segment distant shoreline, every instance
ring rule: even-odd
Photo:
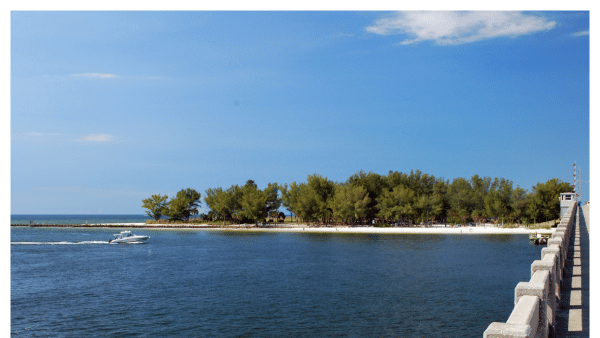
[[[445,227],[441,226],[427,227],[382,227],[362,226],[358,227],[338,226],[322,226],[318,227],[300,224],[301,225],[285,226],[261,227],[238,225],[240,226],[223,226],[203,224],[157,224],[135,223],[104,223],[100,224],[11,224],[11,227],[19,227],[70,228],[120,228],[151,229],[172,230],[179,229],[194,230],[217,231],[244,231],[261,232],[290,233],[340,233],[373,234],[519,234],[542,233],[551,233],[555,230],[539,229],[515,228],[503,228],[491,226],[467,227]]]

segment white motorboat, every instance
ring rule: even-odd
[[[131,233],[131,231],[122,231],[118,234],[114,234],[115,238],[109,241],[110,244],[143,244],[150,237],[148,236],[142,236],[136,235]]]

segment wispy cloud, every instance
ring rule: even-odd
[[[45,133],[33,132],[29,132],[31,133],[27,133],[26,136],[36,137],[53,136],[60,136],[64,134],[59,133]]]
[[[497,12],[481,11],[469,12],[433,11],[416,11],[412,12],[398,12],[390,16],[377,20],[374,25],[366,27],[366,31],[381,35],[404,34],[409,38],[399,43],[405,45],[430,40],[439,45],[455,45],[469,43],[503,36],[514,37],[552,29],[556,25],[556,21],[549,21],[542,17],[516,12],[507,12],[503,11]]]
[[[589,30],[585,30],[587,31],[582,31],[571,34],[571,36],[576,37],[585,36],[589,36]]]
[[[88,142],[107,142],[115,139],[114,135],[108,134],[89,134],[78,139],[73,139],[69,135],[61,133],[50,133],[32,132],[21,134],[12,134],[11,139],[15,141],[29,140],[34,141],[63,141],[67,139],[71,141]]]
[[[64,134],[60,133],[51,133],[31,132],[30,132],[22,134],[20,133],[15,134],[11,134],[11,140],[18,141],[28,140],[41,141],[54,140],[59,139],[60,136],[65,136]]]
[[[102,73],[83,73],[79,74],[72,74],[72,76],[77,77],[97,78],[107,79],[110,78],[114,78],[118,77],[118,76],[114,74]]]
[[[80,186],[44,186],[40,187],[37,187],[33,189],[44,191],[49,191],[70,192],[80,192],[84,189]]]
[[[110,141],[115,138],[114,137],[113,135],[107,134],[89,134],[80,139],[79,140],[79,141],[90,142],[105,142]]]

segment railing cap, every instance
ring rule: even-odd
[[[515,324],[511,324],[495,322],[490,324],[484,333],[483,338],[526,338],[531,337],[533,331],[530,325]]]
[[[550,272],[547,270],[537,270],[532,276],[530,280],[530,283],[536,284],[540,284],[545,285],[549,279]]]
[[[517,324],[530,326],[533,331],[537,330],[537,324],[539,320],[539,308],[540,300],[537,296],[526,295],[521,297],[515,306],[508,320],[507,319],[507,324]]]

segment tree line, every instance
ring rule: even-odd
[[[199,216],[201,220],[246,223],[255,223],[270,218],[285,218],[284,214],[278,210],[283,206],[300,221],[327,224],[361,224],[377,222],[391,224],[414,224],[430,222],[453,223],[483,222],[491,220],[504,223],[523,223],[547,221],[559,218],[560,212],[559,193],[572,191],[572,185],[555,178],[543,183],[537,183],[530,192],[518,186],[513,187],[513,182],[507,179],[473,176],[469,179],[456,177],[452,182],[416,170],[409,173],[390,171],[387,176],[361,171],[351,176],[344,182],[334,182],[317,174],[309,175],[306,182],[286,184],[269,183],[265,189],[260,190],[252,179],[242,186],[233,185],[229,188],[211,188],[207,190],[204,200],[210,211]],[[164,216],[172,220],[188,221],[191,215],[198,215],[201,194],[189,188],[179,191],[169,202],[167,195],[154,195],[142,201],[148,215],[156,220]]]

